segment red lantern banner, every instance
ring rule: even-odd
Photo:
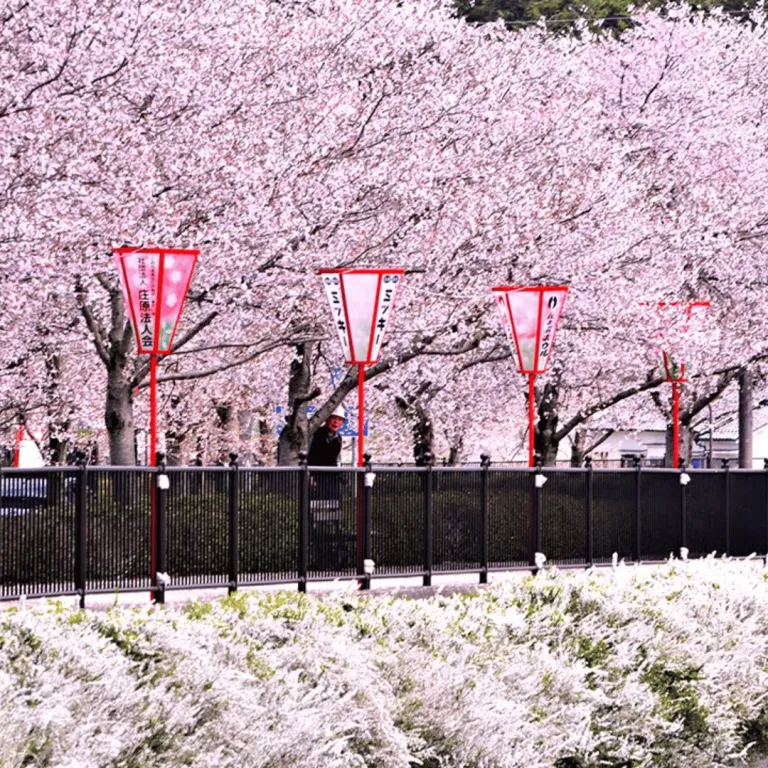
[[[672,302],[660,302],[656,303],[657,323],[652,333],[658,340],[658,349],[662,355],[667,382],[686,383],[687,358],[690,352],[691,346],[704,331],[706,314],[710,307],[710,301],[695,301],[690,303]]]
[[[371,365],[377,361],[384,334],[394,309],[395,299],[405,271],[401,269],[321,269],[318,273],[321,277],[332,312],[333,319],[347,364],[352,365]]]
[[[503,326],[517,355],[520,372],[526,374],[540,374],[545,372],[554,346],[556,332],[568,287],[562,286],[520,287],[498,286],[491,289],[495,295]]]
[[[126,302],[134,329],[139,354],[169,354],[199,252],[194,250],[135,248],[120,248],[113,251]]]

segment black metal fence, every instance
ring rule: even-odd
[[[485,583],[489,572],[534,567],[536,551],[544,553],[550,562],[566,567],[610,562],[614,553],[629,561],[659,562],[685,546],[694,558],[714,551],[734,556],[768,553],[768,471],[568,468],[512,469],[486,464],[474,467],[260,468],[143,468],[87,467],[0,471],[0,600],[29,596],[81,595],[119,591],[153,591],[160,602],[166,590],[290,583],[305,591],[309,582],[339,578],[359,579],[364,588],[380,577],[417,576],[429,585],[433,574],[473,572]]]

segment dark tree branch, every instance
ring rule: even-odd
[[[478,332],[474,337],[447,349],[428,349],[434,341],[436,336],[423,336],[408,350],[397,356],[384,359],[366,369],[365,374],[365,382],[388,371],[396,365],[402,365],[420,356],[455,356],[463,354],[477,348],[482,340],[487,336],[487,332]],[[358,370],[356,366],[351,366],[344,378],[323,406],[315,412],[309,423],[310,434],[326,421],[332,412],[357,385],[358,381]]]
[[[219,312],[215,311],[209,314],[189,331],[174,345],[174,349],[177,350],[182,347],[202,331],[218,316]],[[145,362],[139,367],[132,380],[131,387],[144,386],[143,382],[149,372],[149,363]],[[179,380],[182,378],[199,378],[204,375],[211,375],[209,374],[203,374],[199,375],[171,377],[161,379],[157,381],[168,381]]]
[[[595,450],[612,436],[617,431],[612,428],[605,431],[603,435],[599,438],[587,448],[584,450],[583,455],[585,456],[589,454]]]
[[[23,102],[27,102],[35,92],[56,81],[62,74],[68,63],[68,57],[66,57],[61,64],[56,73],[49,78],[36,85],[29,90],[23,99]]]
[[[282,338],[268,343],[249,354],[237,360],[228,362],[199,371],[173,374],[158,377],[158,383],[188,380],[199,379],[229,370],[247,363],[262,355],[274,350],[282,346],[289,346],[297,343],[296,339]],[[143,388],[147,386],[146,382],[133,385]],[[313,399],[319,395],[319,391],[318,393],[307,398],[307,400]]]
[[[88,328],[91,333],[95,348],[99,357],[105,366],[109,364],[110,356],[104,341],[102,332],[90,308],[85,301],[86,293],[81,289],[77,291],[77,302]]]
[[[664,377],[656,377],[648,380],[642,384],[623,390],[609,398],[604,399],[597,402],[580,411],[571,419],[562,426],[554,435],[554,439],[557,443],[566,437],[573,429],[582,424],[591,416],[635,395],[641,392],[656,388],[666,381]]]
[[[716,386],[711,392],[695,401],[694,404],[681,415],[680,423],[686,426],[690,425],[691,421],[696,415],[722,395],[725,390],[738,376],[741,369],[737,369],[723,376]]]

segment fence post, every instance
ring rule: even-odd
[[[764,465],[765,474],[766,482],[766,491],[765,495],[766,503],[766,514],[765,518],[766,526],[766,539],[764,544],[765,548],[764,555],[765,553],[765,564],[768,565],[768,459],[763,459]]]
[[[593,493],[593,466],[591,456],[585,457],[586,475],[586,562],[588,566],[592,566],[594,559]]]
[[[479,577],[479,583],[484,584],[488,584],[489,548],[488,532],[489,506],[488,490],[489,486],[489,469],[491,462],[490,456],[487,454],[480,455],[481,463],[481,521],[480,530],[481,542],[480,565],[481,569]]]
[[[423,586],[431,586],[432,580],[433,556],[433,474],[432,457],[430,453],[425,453],[424,457],[425,463],[424,487],[425,491],[424,496],[424,569]]]
[[[681,501],[681,547],[687,548],[687,512],[686,505],[687,483],[683,483],[683,476],[686,474],[685,469],[685,463],[683,459],[680,459],[679,465],[680,479]]]
[[[299,456],[301,470],[299,494],[299,534],[298,539],[299,547],[298,578],[298,590],[304,594],[307,590],[307,586],[309,551],[309,501],[310,479],[308,467],[308,452],[302,451]]]
[[[535,554],[541,551],[541,491],[538,481],[538,476],[542,474],[542,467],[540,455],[536,454],[534,471],[531,475],[532,485],[532,499],[530,523],[529,542],[530,549],[529,554],[529,565],[533,567],[533,572],[535,575],[538,571]]]
[[[154,575],[158,589],[155,594],[155,603],[160,604],[165,604],[166,572],[166,493],[169,487],[169,480],[166,472],[165,457],[163,453],[157,452],[157,472],[155,480],[156,506],[156,571]]]
[[[730,474],[729,459],[724,457],[721,461],[724,472],[725,496],[725,553],[728,557],[731,551],[730,532],[731,528],[730,521]]]
[[[632,557],[635,562],[640,562],[641,558],[641,484],[642,462],[639,456],[634,456],[633,459],[635,466],[635,502],[633,512],[632,550]]]
[[[86,577],[86,564],[85,560],[86,540],[87,475],[87,467],[84,462],[79,465],[76,476],[75,497],[75,549],[74,580],[75,588],[79,597],[79,605],[81,609],[85,609]]]
[[[375,476],[372,471],[371,462],[371,454],[365,453],[363,457],[364,461],[363,490],[363,564],[362,573],[366,575],[361,580],[360,589],[369,590],[371,586],[372,556],[372,503],[373,483]]]
[[[238,463],[238,455],[232,451],[230,455],[229,517],[229,537],[228,570],[229,577],[228,591],[229,595],[238,590],[238,577],[239,563],[238,559],[239,493],[240,477]]]

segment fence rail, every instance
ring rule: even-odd
[[[33,596],[85,595],[117,591],[152,591],[161,603],[167,590],[218,587],[233,590],[246,585],[295,583],[302,592],[310,582],[338,578],[359,579],[364,589],[377,577],[418,576],[428,585],[435,574],[476,573],[484,583],[490,572],[535,567],[535,553],[544,552],[549,562],[568,567],[610,562],[614,554],[629,561],[660,561],[685,546],[693,557],[715,552],[736,556],[768,553],[768,471],[719,469],[505,468],[486,463],[474,467],[258,468],[245,467],[141,468],[95,467],[0,470],[0,600]]]

